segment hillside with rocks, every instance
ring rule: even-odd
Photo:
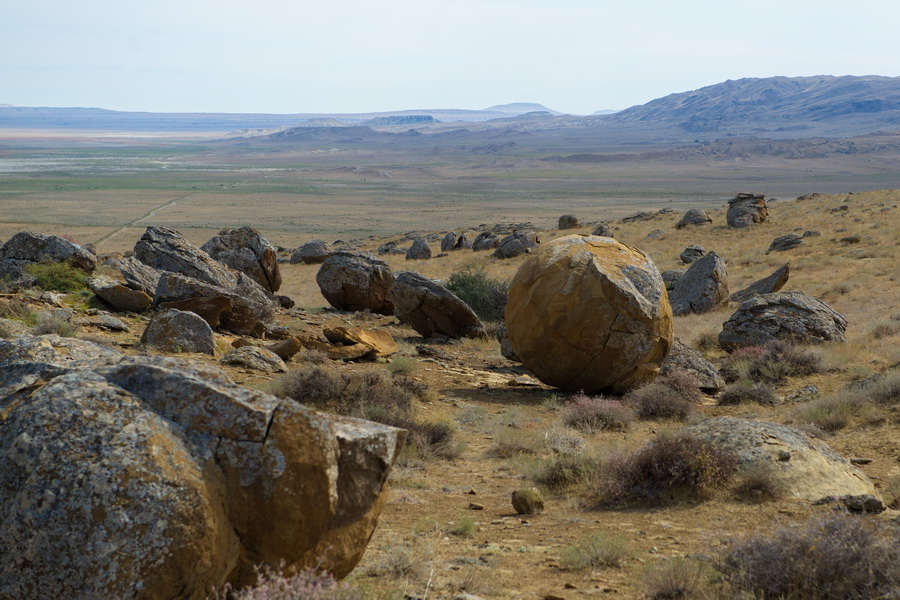
[[[345,581],[347,598],[583,598],[754,597],[764,580],[774,598],[799,589],[779,586],[780,568],[800,554],[838,567],[805,570],[805,585],[837,590],[847,598],[890,597],[900,592],[900,419],[900,314],[897,303],[900,191],[883,191],[776,200],[751,191],[723,199],[721,208],[684,213],[662,204],[616,220],[598,214],[564,214],[552,230],[525,223],[496,223],[276,248],[250,223],[194,245],[176,228],[149,225],[128,252],[103,254],[73,239],[23,231],[0,242],[0,451],[8,458],[0,474],[0,494],[9,510],[0,523],[0,598],[201,598],[258,581],[257,565],[314,578],[307,569],[324,570]],[[803,547],[806,534],[835,545]],[[763,549],[781,559],[752,563]]]

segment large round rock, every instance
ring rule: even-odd
[[[666,357],[673,340],[672,313],[661,277],[655,265],[646,254],[628,245],[606,237],[573,235],[560,238],[548,244],[525,261],[511,282],[505,316],[510,343],[520,361],[545,383],[570,391],[621,393],[652,378]]]
[[[366,252],[337,251],[324,261],[316,276],[316,280],[325,299],[334,307],[340,310],[355,311],[369,310],[380,314],[391,315],[395,310],[388,294],[395,278],[387,263]]]

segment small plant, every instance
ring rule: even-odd
[[[763,346],[750,346],[738,349],[726,359],[721,371],[726,380],[733,382],[743,380],[768,384],[782,384],[788,377],[809,375],[822,372],[824,368],[821,355],[814,351],[806,349],[784,340],[778,340]]]
[[[639,417],[643,419],[660,418],[666,418],[684,420],[694,411],[694,402],[690,399],[678,391],[661,383],[652,382],[629,393],[624,400],[633,408]]]
[[[471,264],[459,270],[454,272],[449,276],[446,287],[466,303],[480,319],[489,322],[497,322],[502,321],[507,299],[508,284],[504,282],[488,277],[482,267]]]
[[[50,313],[43,313],[39,318],[33,330],[34,334],[39,335],[47,335],[51,334],[58,335],[62,337],[72,337],[78,332],[79,327],[63,315]]]
[[[559,562],[560,568],[567,570],[579,570],[589,567],[621,567],[631,554],[630,548],[625,540],[619,537],[599,532],[581,538],[572,544],[565,547],[561,550]]]
[[[472,537],[478,531],[478,523],[474,518],[467,516],[463,516],[456,520],[447,530],[448,534],[463,537]]]
[[[626,430],[635,417],[633,410],[621,402],[600,397],[591,398],[580,392],[573,397],[570,403],[562,407],[560,411],[561,421],[566,425],[588,433],[604,430]]]
[[[809,403],[799,410],[799,418],[802,422],[810,424],[825,432],[834,432],[844,428],[848,425],[853,414],[858,411],[853,402],[845,398],[834,396],[828,396]]]
[[[257,568],[257,584],[235,591],[229,583],[220,590],[216,590],[212,598],[219,600],[229,599],[234,600],[360,600],[364,597],[361,592],[345,583],[339,583],[329,573],[318,573],[311,569],[303,570],[293,575],[287,576],[267,567]]]
[[[756,384],[746,381],[738,381],[738,382],[727,385],[719,396],[718,401],[719,405],[733,405],[740,404],[744,402],[753,402],[764,405],[773,405],[778,404],[778,397],[772,388],[766,385]]]
[[[724,449],[717,444],[685,433],[670,435],[660,435],[640,449],[631,453],[614,454],[602,461],[594,478],[587,499],[589,505],[600,506],[641,503],[660,504],[677,499],[702,500],[711,497],[714,492],[728,485],[737,468],[738,460],[733,453]]]
[[[900,531],[896,525],[877,527],[856,517],[838,514],[813,519],[799,526],[781,527],[772,533],[752,535],[731,541],[726,550],[717,559],[715,565],[735,592],[745,592],[761,600],[775,600],[785,598],[801,600],[848,600],[897,597],[900,592]]]
[[[562,454],[534,462],[528,468],[529,476],[535,484],[552,492],[560,492],[575,486],[589,479],[597,469],[598,461],[590,457],[571,454]]]
[[[579,434],[558,424],[554,424],[544,434],[547,444],[552,451],[559,454],[575,455],[581,453],[585,445],[585,439]]]
[[[387,369],[391,374],[396,376],[403,375],[403,376],[410,375],[416,371],[418,367],[418,363],[413,358],[402,357],[398,356],[393,358],[387,365]]]
[[[751,502],[763,502],[776,500],[784,496],[785,487],[776,477],[771,468],[754,468],[741,471],[737,476],[736,481],[732,489],[738,499]]]
[[[75,292],[85,290],[87,286],[88,275],[82,271],[65,262],[54,262],[52,263],[34,263],[26,265],[23,270],[28,275],[33,278],[36,286],[44,290],[66,292]]]
[[[403,540],[392,540],[385,550],[379,553],[369,565],[363,568],[364,574],[375,577],[381,576],[409,581],[422,581],[427,577],[430,565],[434,557],[434,550],[431,546],[421,543],[414,543]],[[371,548],[367,553],[372,553]]]
[[[37,321],[37,317],[30,307],[27,303],[17,298],[11,298],[9,299],[0,299],[0,318],[3,318],[22,321],[31,321],[30,325],[34,325]]]
[[[520,455],[533,455],[539,453],[546,445],[546,438],[541,434],[537,432],[508,428],[506,429],[501,429],[496,435],[490,454],[502,458],[508,458]]]
[[[711,575],[709,567],[698,561],[681,558],[676,558],[668,560],[656,562],[643,573],[643,583],[647,598],[654,600],[684,600],[701,597],[707,588]]]
[[[873,377],[866,381],[860,383],[852,393],[848,395],[848,400],[858,403],[868,402],[882,405],[893,404],[900,402],[900,371],[894,370],[882,375]]]

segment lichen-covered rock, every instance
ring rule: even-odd
[[[0,453],[7,459],[0,473],[0,499],[7,513],[0,523],[0,598],[119,598],[200,600],[227,581],[239,586],[252,582],[254,563],[291,569],[322,568],[342,578],[359,562],[385,500],[387,477],[404,437],[401,430],[363,421],[319,413],[293,402],[235,386],[222,371],[180,359],[114,356],[79,361],[45,351],[46,362],[0,361],[0,406],[6,407],[0,426]]]
[[[670,291],[673,290],[678,281],[682,278],[687,271],[687,268],[681,268],[679,269],[671,269],[664,271],[661,275],[666,289]]]
[[[154,268],[141,262],[133,257],[125,257],[106,260],[103,265],[118,270],[125,281],[125,285],[134,290],[142,291],[152,298],[158,285],[162,271]]]
[[[505,323],[501,321],[497,330],[496,336],[500,346],[501,355],[507,359],[516,362],[521,362],[513,349],[509,339],[508,332]]]
[[[277,292],[283,283],[277,259],[276,249],[258,231],[248,226],[237,229],[223,230],[199,248],[214,259],[238,271],[247,275],[266,290],[272,293]]]
[[[691,265],[682,277],[678,280],[669,296],[673,314],[679,316],[694,313],[700,314],[707,312],[728,301],[729,296],[727,272],[725,262],[714,252],[709,252]]]
[[[140,290],[131,288],[109,277],[100,275],[89,279],[88,284],[89,288],[100,298],[118,311],[133,312],[141,312],[150,308],[153,300],[151,296]]]
[[[525,260],[510,284],[505,320],[512,348],[521,361],[543,382],[570,391],[622,393],[653,378],[667,355],[673,339],[672,315],[662,280],[656,267],[646,253],[607,237],[572,235],[549,242]]]
[[[464,233],[459,235],[454,246],[451,250],[456,250],[473,249],[473,242],[469,240],[467,236]]]
[[[681,343],[679,339],[675,338],[669,353],[660,370],[660,376],[675,370],[685,371],[697,379],[700,389],[711,394],[717,393],[725,387],[726,382],[714,365],[703,357],[699,352]]]
[[[394,307],[389,296],[389,291],[394,281],[394,276],[387,263],[366,252],[337,251],[324,261],[315,278],[323,296],[334,307],[341,310],[356,311],[368,310],[381,314],[390,315],[394,313]]]
[[[275,353],[266,349],[253,346],[245,346],[231,351],[224,355],[220,361],[224,364],[240,366],[259,371],[274,373],[286,371],[286,367],[282,359]]]
[[[214,355],[216,347],[212,330],[209,324],[201,317],[195,313],[173,309],[169,309],[152,317],[141,337],[141,343],[147,345],[164,352],[179,352],[202,353]]]
[[[786,489],[787,493],[795,498],[806,500],[816,500],[824,496],[876,494],[874,486],[867,476],[822,441],[811,439],[799,430],[784,425],[768,422],[726,417],[720,417],[707,420],[685,430],[703,439],[710,440],[736,453],[742,467],[751,470],[763,469]]]
[[[501,240],[493,255],[497,258],[503,259],[512,258],[531,251],[539,245],[540,241],[537,233],[533,231],[517,231]]]
[[[821,300],[809,296],[801,292],[775,292],[775,293],[755,295],[741,304],[738,309],[724,324],[718,338],[721,348],[730,351],[745,346],[764,345],[777,339],[787,339],[800,343],[814,343],[826,341],[845,341],[846,319]]]
[[[98,360],[106,358],[120,356],[119,352],[100,344],[80,339],[55,335],[21,337],[3,341],[0,345],[0,363],[19,361],[46,362],[62,363],[83,360]]]
[[[732,199],[728,201],[729,207],[726,214],[726,221],[729,227],[740,228],[751,226],[756,223],[760,223],[766,220],[768,214],[767,207],[764,195],[749,193],[739,193]]]
[[[441,241],[440,248],[442,252],[448,252],[454,250],[458,239],[458,235],[454,232],[450,231],[444,236]]]
[[[559,217],[558,222],[558,229],[563,230],[575,228],[579,227],[580,224],[578,218],[574,215],[570,214],[566,214]]]
[[[676,225],[676,229],[681,229],[690,226],[696,226],[705,225],[712,222],[712,219],[706,211],[698,209],[688,209]]]
[[[695,262],[705,255],[706,251],[704,247],[699,245],[692,245],[685,248],[679,256],[682,263],[687,264],[691,264]]]
[[[15,234],[0,247],[0,274],[17,276],[26,265],[33,263],[53,263],[66,262],[76,268],[89,273],[93,271],[97,265],[95,255],[79,245],[57,236],[22,231]]]
[[[787,282],[789,278],[790,269],[789,264],[785,264],[770,275],[753,283],[747,287],[732,294],[729,300],[732,302],[741,303],[755,295],[775,292],[780,291]]]
[[[398,319],[409,324],[424,337],[432,337],[437,334],[455,338],[465,337],[474,338],[485,338],[486,333],[480,320],[466,303],[439,283],[416,273],[407,271],[398,274],[391,290],[391,297]]]
[[[611,229],[608,223],[604,222],[599,222],[595,227],[591,235],[597,236],[608,237],[614,237]]]
[[[483,251],[496,249],[499,244],[499,239],[496,234],[491,231],[483,231],[474,239],[472,247],[473,251]]]
[[[426,260],[431,258],[432,254],[431,250],[426,240],[421,237],[416,237],[411,246],[407,251],[405,258],[408,260]]]
[[[320,264],[332,254],[334,253],[334,248],[327,241],[321,240],[314,240],[304,244],[293,253],[290,259],[290,264],[295,264],[299,263],[308,264]]]
[[[774,251],[787,251],[795,248],[803,242],[803,238],[796,234],[791,233],[776,238],[774,238],[766,252],[768,254]]]

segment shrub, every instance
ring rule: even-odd
[[[701,562],[680,558],[676,558],[665,561],[659,561],[644,571],[643,576],[643,584],[647,597],[653,600],[676,600],[694,598],[702,595],[710,578],[710,569]]]
[[[311,569],[301,571],[294,575],[287,576],[267,568],[257,568],[257,583],[236,592],[230,584],[226,584],[221,591],[214,591],[214,599],[247,600],[362,600],[363,594],[346,583],[339,583],[329,573],[318,573]]]
[[[507,300],[508,284],[499,280],[488,277],[482,267],[470,264],[457,271],[453,272],[449,277],[446,287],[466,303],[480,319],[489,322],[497,322],[502,321]]]
[[[802,422],[814,425],[822,431],[833,432],[848,426],[851,417],[856,411],[853,402],[847,399],[835,396],[829,396],[824,398],[810,402],[799,411],[799,418]]]
[[[435,556],[433,547],[420,543],[413,543],[404,540],[400,541],[394,539],[383,552],[379,553],[363,571],[367,576],[382,576],[397,579],[420,581],[426,578],[429,571],[430,564]],[[367,554],[371,555],[372,550],[368,549]]]
[[[24,272],[35,280],[34,285],[44,290],[67,292],[75,292],[87,289],[88,275],[82,271],[65,262],[56,262],[52,263],[34,263],[24,266]]]
[[[554,424],[544,434],[547,444],[553,452],[561,454],[567,454],[571,455],[580,453],[583,449],[585,445],[585,439],[580,435],[558,424]]]
[[[564,424],[586,432],[593,432],[601,430],[626,430],[635,417],[633,410],[621,402],[600,397],[591,398],[580,392],[573,397],[570,403],[562,407],[560,411],[560,418]]]
[[[760,502],[776,500],[784,496],[785,490],[784,486],[776,477],[771,468],[755,468],[742,471],[738,474],[733,490],[738,499],[754,502]]]
[[[703,440],[685,433],[670,435],[661,435],[633,453],[614,454],[601,462],[589,492],[588,504],[596,506],[639,503],[660,504],[680,498],[695,500],[707,499],[716,491],[728,485],[737,468],[738,461],[737,456],[711,441]]]
[[[0,299],[0,318],[13,319],[23,321],[31,321],[32,325],[36,323],[36,317],[27,303],[17,298],[11,298],[9,299]]]
[[[529,468],[529,476],[535,484],[553,492],[559,492],[579,484],[589,479],[596,471],[598,462],[594,458],[570,454],[563,454],[535,462]]]
[[[701,389],[701,383],[695,375],[683,369],[678,368],[669,370],[664,374],[656,378],[655,382],[664,386],[678,393],[686,400],[692,402],[699,402],[703,396]]]
[[[447,531],[449,534],[461,537],[472,537],[478,529],[478,524],[475,519],[469,516],[463,516],[456,520]]]
[[[726,386],[718,398],[718,405],[733,405],[740,404],[744,402],[753,402],[764,405],[774,405],[778,403],[778,398],[773,389],[767,385],[757,384],[745,381],[740,381]]]
[[[416,371],[418,364],[414,359],[405,357],[394,357],[387,365],[387,370],[392,374],[396,376],[410,375]]]
[[[855,402],[872,402],[878,404],[892,404],[900,401],[900,371],[894,370],[882,375],[874,377],[857,385],[856,389],[852,393],[848,395],[848,400]]]
[[[544,436],[539,433],[535,432],[516,429],[502,429],[497,434],[490,452],[493,455],[502,458],[508,458],[519,455],[528,454],[532,455],[540,452],[546,445],[546,440]]]
[[[635,411],[640,418],[669,418],[684,420],[692,413],[694,406],[693,402],[678,391],[661,383],[653,382],[632,391],[626,396],[625,400]]]
[[[65,337],[73,337],[79,330],[79,326],[71,322],[66,316],[59,314],[47,313],[43,313],[39,318],[37,323],[34,327],[33,332],[36,335],[44,335],[53,334]]]
[[[788,598],[799,600],[845,600],[896,597],[900,592],[900,534],[896,525],[880,525],[878,530],[874,525],[855,517],[844,515],[830,515],[823,518],[814,518],[800,526],[778,528],[774,533],[753,535],[731,541],[726,550],[716,560],[716,567],[735,591],[747,592],[761,600]]]
[[[574,543],[563,548],[561,552],[559,562],[560,568],[567,570],[578,570],[590,567],[620,567],[630,555],[631,551],[626,541],[619,537],[598,532],[582,538]]]
[[[721,371],[726,380],[731,382],[742,380],[773,384],[783,383],[790,376],[804,376],[822,372],[824,368],[821,355],[814,351],[800,347],[788,341],[776,340],[764,346],[751,346],[738,349],[726,359]]]

